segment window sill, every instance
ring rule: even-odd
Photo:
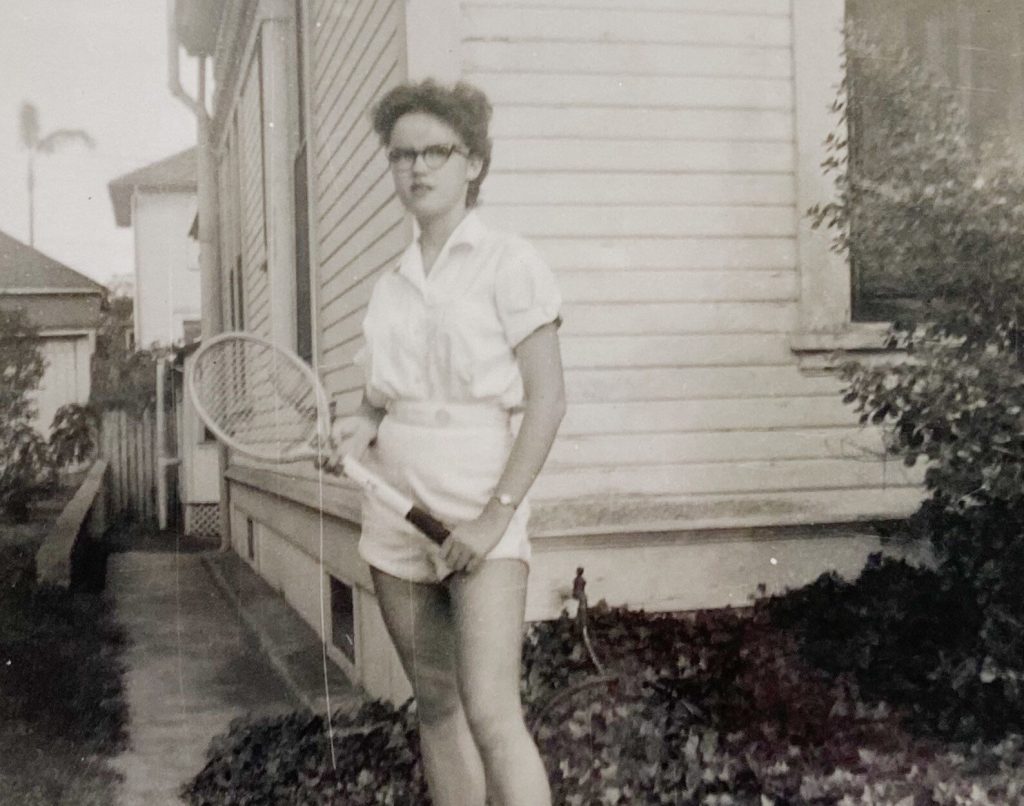
[[[891,352],[886,346],[886,341],[891,325],[887,322],[852,322],[834,330],[822,331],[803,331],[792,334],[789,341],[790,348],[797,357],[801,372],[827,374],[835,370],[843,360],[842,353],[874,353]]]

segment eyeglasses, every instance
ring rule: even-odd
[[[417,157],[421,157],[426,169],[435,170],[443,166],[454,152],[468,157],[468,152],[456,144],[433,144],[419,150],[414,149],[394,148],[387,152],[387,158],[391,166],[396,169],[406,171],[411,170],[415,163]]]

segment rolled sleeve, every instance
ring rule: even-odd
[[[508,344],[513,348],[538,328],[549,323],[560,324],[561,297],[553,273],[536,251],[525,246],[499,270],[495,289],[497,310]]]

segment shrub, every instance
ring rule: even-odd
[[[97,338],[96,352],[93,359],[91,377],[92,386],[90,402],[98,410],[120,409],[136,415],[155,404],[156,388],[155,372],[158,350],[134,349],[127,339],[132,319],[132,300],[124,297],[114,297],[107,302]]]
[[[893,323],[889,347],[902,349],[887,361],[848,361],[840,369],[848,384],[844,399],[859,411],[861,422],[884,426],[890,451],[910,465],[927,459],[924,481],[931,496],[919,515],[950,573],[968,578],[982,601],[1024,614],[1024,596],[1015,590],[1024,562],[1021,527],[1024,523],[1024,195],[1024,172],[998,143],[973,148],[967,138],[967,122],[952,93],[902,55],[881,53],[850,36],[847,49],[847,83],[835,107],[847,123],[851,117],[843,99],[852,83],[860,97],[869,96],[885,110],[869,131],[857,132],[855,154],[845,139],[833,134],[826,168],[836,179],[837,201],[811,210],[816,224],[835,231],[834,248],[847,254],[857,271],[893,278],[893,288],[914,287],[918,305]]]
[[[28,518],[31,500],[54,482],[54,476],[47,444],[33,427],[24,422],[19,422],[10,427],[3,429],[4,449],[3,457],[0,461],[0,507],[17,521],[23,521]]]
[[[97,420],[95,410],[92,406],[76,404],[66,404],[58,409],[54,416],[49,443],[50,457],[55,466],[62,467],[89,459],[96,447]]]
[[[23,311],[13,311],[0,308],[0,382],[0,427],[11,426],[16,423],[29,420],[35,412],[28,394],[38,386],[45,369],[45,363],[39,345],[38,329],[31,323]]]
[[[36,413],[29,393],[36,388],[44,373],[45,365],[38,341],[38,332],[22,311],[0,310],[0,434],[0,444],[5,448],[0,454],[0,509],[19,520],[26,519],[31,497],[52,478],[45,442],[33,427],[31,421]]]

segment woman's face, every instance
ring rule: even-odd
[[[458,134],[444,121],[428,113],[410,112],[399,118],[393,128],[387,150],[389,154],[406,154],[405,160],[391,165],[397,194],[404,205],[422,224],[453,213],[460,215],[464,212],[468,184],[478,176],[483,162],[477,157],[467,155],[467,149]],[[442,164],[434,168],[429,167],[421,151],[432,146],[457,146]],[[418,152],[416,157],[409,163],[413,151]]]

